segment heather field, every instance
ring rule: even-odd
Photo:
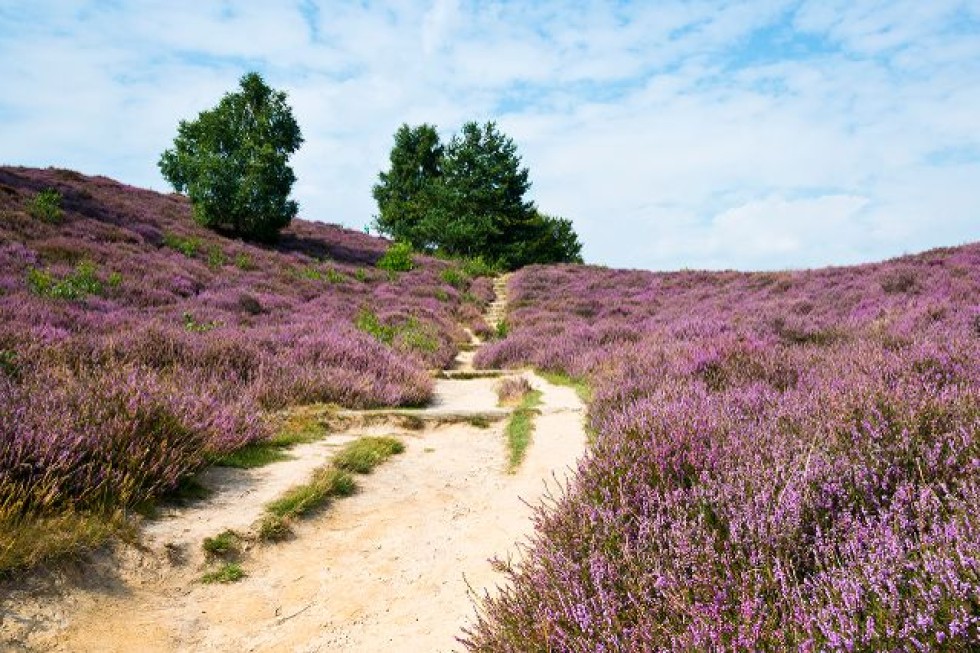
[[[323,401],[353,408],[424,405],[433,390],[430,369],[447,366],[466,337],[461,324],[485,331],[480,308],[494,295],[488,278],[471,279],[459,264],[418,256],[412,271],[396,272],[377,268],[390,243],[343,228],[295,220],[275,246],[260,247],[222,237],[195,225],[187,198],[133,188],[102,177],[87,177],[69,170],[0,168],[0,544],[0,570],[36,562],[36,558],[101,540],[122,512],[174,490],[189,475],[224,453],[273,435],[272,413],[294,405]],[[43,535],[48,544],[39,549],[30,544]]]
[[[537,513],[537,530],[524,562],[511,568],[512,588],[484,602],[481,620],[468,635],[472,651],[978,650],[980,638],[980,245],[970,245],[856,267],[773,273],[654,273],[571,266],[525,268],[512,277],[507,337],[480,350],[476,362],[484,367],[532,366],[588,380],[593,394],[589,415],[595,440],[566,495]]]

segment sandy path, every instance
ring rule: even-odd
[[[260,515],[262,504],[327,460],[336,444],[365,432],[393,433],[390,426],[361,427],[293,450],[294,459],[253,471],[222,470],[224,487],[214,500],[150,524],[142,534],[146,550],[117,582],[73,589],[50,626],[28,637],[26,650],[91,651],[459,651],[456,640],[474,613],[467,585],[481,594],[502,581],[489,559],[517,555],[516,544],[532,532],[529,503],[536,503],[548,488],[557,492],[554,478],[563,479],[584,449],[583,406],[573,391],[524,372],[533,385],[543,392],[541,411],[528,455],[516,474],[507,474],[503,420],[482,428],[464,422],[445,424],[439,419],[420,431],[397,431],[407,450],[359,481],[362,491],[296,526],[296,537],[286,543],[253,546],[243,561],[248,577],[231,585],[201,585],[201,539],[229,527],[244,530]],[[421,416],[485,414],[497,412],[494,378],[437,381],[437,397],[430,408],[415,412]]]

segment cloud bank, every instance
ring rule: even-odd
[[[494,119],[516,142],[531,172],[533,197],[542,210],[572,219],[584,242],[587,261],[620,267],[773,269],[859,262],[980,238],[980,6],[975,0],[933,2],[866,0],[591,2],[465,2],[458,0],[367,2],[140,2],[39,0],[0,6],[0,161],[11,164],[67,167],[165,191],[155,161],[175,136],[177,122],[212,106],[248,70],[258,70],[272,86],[287,91],[307,141],[294,159],[301,216],[363,228],[376,210],[370,192],[400,123],[435,122],[447,137],[465,121]]]

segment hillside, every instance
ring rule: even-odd
[[[287,406],[326,401],[349,407],[425,404],[432,392],[430,369],[447,366],[467,337],[460,325],[483,329],[480,307],[493,296],[489,279],[470,279],[458,264],[418,256],[412,271],[396,273],[375,268],[389,243],[339,227],[296,220],[274,247],[259,247],[217,235],[194,225],[187,200],[65,170],[0,167],[0,433],[0,570],[28,564],[48,554],[99,541],[119,508],[130,509],[172,490],[191,473],[230,450],[272,435],[269,415]],[[58,192],[61,198],[46,208],[42,192]],[[61,539],[40,537],[53,531],[64,534]]]
[[[970,244],[863,266],[782,273],[680,272],[666,274],[587,267],[528,267],[513,276],[507,340],[487,344],[475,361],[487,367],[531,365],[586,381],[591,387],[590,423],[596,439],[574,480],[570,495],[540,516],[527,564],[511,568],[512,589],[485,604],[483,619],[468,641],[474,651],[801,650],[975,650],[980,643],[980,312],[980,245]]]
[[[334,455],[336,442],[394,432],[406,453],[364,484],[368,490],[300,529],[296,540],[243,553],[250,578],[232,587],[202,586],[195,565],[167,559],[177,535],[156,542],[155,580],[129,579],[124,591],[67,593],[56,610],[22,589],[12,603],[46,614],[49,639],[96,650],[140,613],[138,632],[172,651],[174,647],[274,650],[287,644],[378,650],[410,637],[421,651],[445,646],[463,619],[460,600],[471,577],[484,589],[499,581],[484,564],[495,551],[509,584],[494,594],[477,593],[478,615],[460,642],[472,651],[975,650],[980,644],[980,302],[980,244],[963,245],[861,266],[763,273],[616,270],[587,266],[530,266],[494,283],[461,263],[416,256],[411,272],[378,269],[391,243],[334,226],[296,220],[276,246],[258,247],[195,227],[187,200],[65,170],[0,169],[0,573],[94,546],[127,529],[128,517],[182,491],[188,478],[246,444],[275,438],[285,415],[339,410],[353,425],[306,443],[323,458],[291,461],[313,467]],[[543,405],[522,409],[534,435],[528,462],[515,476],[506,471],[503,435],[522,408],[503,405],[499,376],[543,393]],[[561,471],[582,452],[581,404],[570,389],[588,399],[589,447],[566,484]],[[201,535],[232,527],[208,522],[180,545],[202,559]],[[508,548],[532,523],[524,509],[534,508],[534,534],[513,559]],[[67,610],[83,603],[87,609],[68,627]],[[254,504],[242,532],[266,508]],[[467,330],[498,337],[471,343]],[[290,485],[289,463],[282,463],[280,482]]]

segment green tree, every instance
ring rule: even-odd
[[[204,226],[261,241],[272,241],[296,214],[299,205],[288,197],[296,177],[287,162],[303,141],[299,127],[286,100],[286,93],[269,88],[258,73],[251,72],[240,78],[240,91],[226,94],[214,109],[201,112],[195,121],[180,121],[173,148],[163,153],[158,164],[163,175],[178,192],[186,192],[192,200],[195,220]]]
[[[428,235],[428,214],[435,202],[436,185],[441,175],[444,148],[434,125],[424,124],[414,127],[404,124],[395,133],[395,143],[389,157],[390,169],[379,174],[379,181],[373,188],[373,195],[379,207],[379,213],[375,219],[375,228],[398,241],[408,242],[417,249],[424,250],[433,249],[439,244]]]
[[[489,122],[482,126],[475,122],[469,122],[462,126],[461,133],[453,137],[446,149],[435,220],[436,231],[447,253],[472,257],[482,255],[491,260],[502,262],[507,267],[516,267],[522,263],[513,255],[516,245],[531,236],[535,207],[525,196],[531,187],[528,168],[522,167],[515,143],[498,130],[495,123]]]
[[[570,221],[541,214],[527,197],[531,185],[527,168],[523,167],[513,140],[500,132],[494,122],[485,123],[467,122],[445,147],[440,142],[434,126],[426,124],[413,128],[403,124],[396,133],[388,171],[381,173],[373,191],[380,210],[374,225],[379,231],[418,249],[471,258],[480,257],[511,270],[530,263],[581,262],[581,247]]]
[[[522,265],[534,263],[583,263],[581,254],[582,246],[573,228],[570,220],[540,213],[536,213],[534,219],[533,236],[515,246],[513,256]]]

